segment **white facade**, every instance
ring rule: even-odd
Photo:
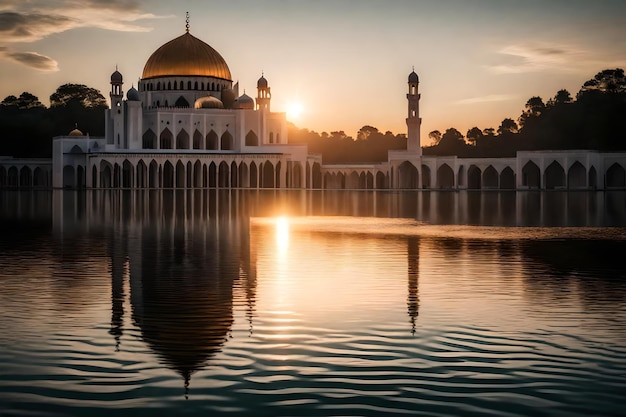
[[[407,150],[390,151],[386,162],[374,164],[323,165],[320,155],[309,155],[306,145],[289,145],[285,113],[271,112],[271,94],[269,84],[264,75],[257,81],[257,100],[239,92],[239,84],[233,84],[228,66],[219,53],[187,32],[156,50],[147,62],[137,89],[132,87],[124,95],[122,74],[116,70],[111,76],[111,108],[105,112],[105,138],[89,138],[76,129],[68,135],[54,139],[52,164],[26,165],[10,159],[0,159],[0,188],[45,184],[57,188],[195,188],[216,187],[241,188],[356,189],[598,189],[626,189],[626,153],[602,153],[594,151],[546,151],[518,152],[515,158],[459,158],[455,156],[422,156],[419,78],[414,70],[408,77],[407,108]]]

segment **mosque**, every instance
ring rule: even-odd
[[[407,149],[400,151],[389,151],[387,162],[372,164],[324,165],[321,155],[309,154],[306,145],[289,144],[285,113],[271,111],[271,88],[263,73],[258,80],[256,99],[240,93],[226,62],[216,50],[191,34],[188,22],[185,33],[159,47],[148,59],[137,87],[132,86],[124,95],[123,75],[116,69],[110,77],[110,108],[106,112],[106,133],[104,138],[89,137],[76,128],[66,136],[53,138],[53,160],[22,160],[0,157],[0,188],[102,188],[127,189],[166,188],[375,189],[576,189],[598,190],[626,188],[626,153],[606,153],[584,150],[560,151],[521,151],[513,158],[459,158],[455,156],[422,156],[420,136],[419,77],[413,70],[408,77],[407,106]]]

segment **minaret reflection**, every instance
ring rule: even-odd
[[[111,326],[109,333],[114,336],[115,342],[115,351],[118,352],[120,348],[120,343],[123,332],[124,302],[125,295],[124,290],[125,273],[124,256],[113,249],[112,252],[111,275],[112,279],[111,292]]]
[[[408,288],[407,307],[412,329],[410,330],[414,336],[416,329],[416,321],[419,314],[419,245],[419,237],[408,237],[407,246],[408,270]]]
[[[244,277],[246,286],[255,285],[255,280],[250,280],[249,253],[249,220],[232,209],[233,200],[230,193],[207,191],[175,191],[139,192],[132,197],[144,202],[133,201],[133,207],[151,207],[143,219],[134,212],[123,218],[111,238],[112,274],[112,332],[118,344],[122,329],[124,290],[124,270],[128,271],[132,320],[140,330],[142,338],[163,364],[176,371],[183,379],[187,398],[191,375],[204,366],[209,359],[219,353],[229,336],[234,319],[233,308],[233,289]],[[120,244],[118,240],[125,240],[128,244]],[[254,294],[255,288],[245,288]],[[125,249],[121,254],[117,247]]]

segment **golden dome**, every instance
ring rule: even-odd
[[[147,79],[158,77],[181,76],[203,76],[214,77],[232,81],[230,71],[223,57],[214,49],[204,42],[187,32],[163,45],[154,52],[148,60],[144,68],[142,78]]]
[[[83,132],[76,128],[69,132],[68,136],[84,136]]]

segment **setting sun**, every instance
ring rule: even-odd
[[[287,119],[292,121],[299,118],[302,115],[303,111],[303,107],[301,103],[297,102],[292,102],[287,105]]]

